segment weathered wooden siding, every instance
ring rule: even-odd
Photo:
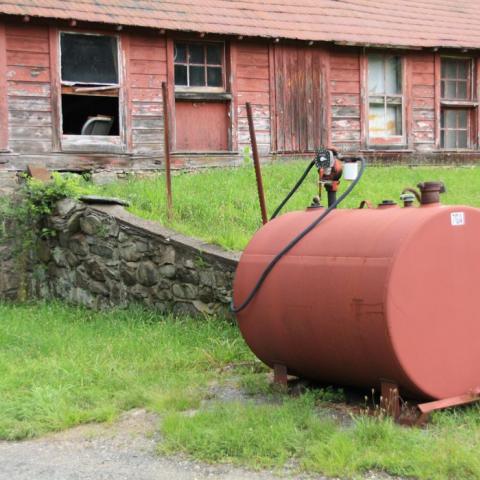
[[[131,131],[126,134],[131,136],[133,154],[157,156],[163,155],[163,121],[162,82],[167,81],[166,39],[157,35],[145,35],[131,34],[128,41],[129,45],[127,51],[128,58],[127,71],[128,96],[131,115]]]
[[[236,44],[237,51],[236,82],[238,109],[238,143],[240,154],[250,143],[250,139],[245,104],[251,101],[254,118],[259,151],[262,156],[268,155],[271,150],[270,92],[269,61],[269,46],[265,43],[242,42]]]
[[[330,52],[330,58],[331,122],[331,143],[342,151],[349,150],[357,150],[361,148],[361,115],[360,62],[360,55],[358,51],[342,51],[335,49]]]
[[[444,153],[438,150],[440,105],[439,90],[440,53],[426,52],[399,52],[405,59],[406,72],[404,90],[406,130],[405,145],[399,145],[395,152],[369,147],[367,139],[367,96],[364,89],[367,65],[364,54],[359,48],[306,46],[299,44],[226,38],[226,53],[227,91],[233,99],[224,99],[228,114],[228,140],[222,139],[222,145],[227,145],[233,150],[229,154],[192,152],[174,154],[172,162],[175,167],[237,164],[250,141],[245,103],[252,103],[260,153],[264,157],[276,152],[300,153],[312,150],[319,142],[336,146],[342,151],[363,151],[372,158],[400,160],[417,158],[421,161],[453,159],[451,152]],[[0,84],[0,169],[5,170],[23,169],[29,162],[43,162],[51,169],[154,169],[162,166],[164,139],[163,110],[161,83],[169,81],[169,102],[172,114],[171,127],[172,148],[175,148],[175,109],[173,67],[173,36],[167,39],[157,32],[102,30],[119,36],[123,61],[124,77],[121,112],[125,133],[125,149],[79,153],[61,151],[56,95],[58,64],[56,29],[67,26],[62,24],[6,20],[0,30]],[[279,78],[281,65],[275,61],[275,49],[288,52],[289,69],[296,75]],[[292,121],[284,121],[279,112],[283,99],[278,97],[278,90],[287,93]],[[456,153],[455,161],[474,159],[478,151]]]
[[[324,115],[325,107],[328,102],[328,91],[325,87],[325,82],[328,82],[328,61],[325,61],[325,52],[319,48],[294,45],[286,45],[284,46],[275,46],[274,52],[275,70],[275,79],[276,143],[278,152],[312,152],[321,145],[328,143],[325,133],[329,116]]]
[[[50,68],[49,33],[48,27],[36,26],[25,27],[20,25],[6,25],[7,66],[7,84],[9,119],[9,147],[12,151],[22,153],[43,153],[52,151],[52,126]]]
[[[411,64],[411,72],[412,80],[411,97],[412,119],[411,132],[413,141],[413,145],[416,150],[428,151],[435,149],[435,60],[435,54],[416,53],[409,56],[408,60]]]

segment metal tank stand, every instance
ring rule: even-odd
[[[465,405],[475,402],[480,401],[480,388],[478,388],[465,395],[424,403],[416,405],[420,412],[420,415],[416,422],[416,425],[421,425],[427,422],[430,414],[434,411],[443,409]]]
[[[391,381],[386,380],[382,380],[381,385],[381,398],[380,405],[381,409],[385,411],[388,416],[392,417],[396,422],[400,415],[400,403],[399,388],[397,384]]]
[[[273,381],[275,385],[278,385],[283,387],[287,387],[288,383],[287,367],[285,365],[279,364],[274,364],[274,377]]]
[[[417,404],[416,407],[420,414],[417,419],[407,418],[400,419],[401,409],[399,390],[398,384],[384,379],[381,383],[381,397],[380,406],[383,411],[395,421],[401,424],[421,426],[427,422],[431,413],[438,410],[461,406],[480,401],[480,387],[473,390],[467,394],[434,401]]]

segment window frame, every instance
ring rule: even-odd
[[[438,120],[438,136],[437,140],[438,148],[443,151],[470,151],[476,148],[478,143],[477,138],[478,113],[477,92],[477,62],[475,58],[471,56],[465,55],[443,54],[438,54],[438,67],[437,78],[439,83]],[[442,61],[450,59],[468,61],[467,94],[467,99],[449,98],[442,97],[442,86],[444,79],[442,72]],[[454,148],[442,145],[442,132],[449,129],[442,128],[442,118],[444,110],[468,110],[467,121],[467,146]]]
[[[364,65],[365,103],[365,142],[367,147],[401,147],[406,146],[407,133],[406,104],[406,86],[407,82],[406,71],[406,59],[404,54],[381,51],[366,51],[364,57]],[[370,98],[383,96],[385,109],[387,108],[387,97],[392,97],[399,98],[401,102],[401,106],[402,120],[401,125],[402,131],[401,135],[397,135],[374,137],[370,137],[370,121],[369,117],[370,109]],[[370,92],[369,83],[369,57],[374,55],[383,56],[383,66],[387,57],[395,57],[399,58],[399,63],[401,67],[401,94],[376,93]],[[386,69],[383,69],[385,80]]]
[[[55,72],[57,89],[56,109],[58,116],[58,134],[60,151],[67,152],[116,153],[124,153],[126,149],[125,103],[126,87],[122,38],[120,34],[109,31],[58,29],[56,33],[55,49],[56,48],[57,71]],[[114,37],[116,41],[117,49],[118,83],[114,84],[91,83],[87,84],[80,82],[74,85],[69,81],[62,81],[62,75],[61,38],[64,33],[69,34]],[[97,92],[115,91],[117,95],[110,95],[118,98],[118,117],[119,131],[118,135],[75,135],[63,133],[62,94],[100,96],[91,91],[75,91],[75,88],[89,88],[85,85],[98,85]],[[102,96],[107,94],[103,92]]]
[[[442,127],[442,117],[440,120],[440,142],[442,143],[443,132],[452,131],[456,131],[456,141],[458,141],[458,132],[466,131],[467,135],[467,147],[451,147],[447,148],[442,146],[442,149],[449,150],[454,150],[471,149],[472,140],[471,136],[472,130],[472,113],[469,108],[459,108],[445,107],[441,109],[441,117],[443,116],[444,112],[448,111],[458,113],[463,111],[467,112],[467,124],[465,129],[458,128],[458,116],[456,120],[457,124],[457,128],[452,128]]]
[[[175,91],[176,92],[207,93],[227,93],[227,76],[226,45],[226,41],[212,40],[195,40],[178,38],[180,39],[173,39],[173,50],[174,50],[172,63],[173,69],[173,80]],[[215,67],[219,67],[219,65],[212,65],[207,63],[206,52],[206,47],[209,45],[220,45],[222,48],[221,60],[222,86],[216,87],[204,85],[206,86],[175,85],[175,65],[185,65],[187,68],[187,75],[188,77],[190,64],[187,52],[187,62],[175,62],[175,50],[176,44],[184,44],[188,46],[193,45],[200,45],[204,47],[204,58],[205,62],[202,64],[193,64],[198,66],[203,65],[205,68],[205,75],[207,75],[207,70],[208,66]]]

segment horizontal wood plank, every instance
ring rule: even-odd
[[[50,61],[48,53],[40,53],[18,52],[7,51],[7,66],[26,66],[45,67],[49,67],[49,61]]]
[[[7,68],[7,80],[19,81],[36,82],[50,82],[50,71],[49,67],[37,67],[15,66],[11,66]]]

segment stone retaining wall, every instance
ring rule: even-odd
[[[14,230],[13,226],[6,223],[4,219],[0,219],[0,295],[0,299],[14,300],[20,298],[21,282],[21,276],[19,273],[18,263],[22,260],[15,255],[15,243]]]
[[[66,198],[58,204],[56,214],[50,218],[51,227],[56,231],[56,236],[38,247],[39,271],[45,274],[38,274],[32,288],[42,296],[47,296],[96,309],[140,303],[164,312],[172,312],[176,314],[201,315],[227,312],[231,297],[232,282],[239,255],[179,234],[154,223],[140,219],[119,206],[89,206]]]

